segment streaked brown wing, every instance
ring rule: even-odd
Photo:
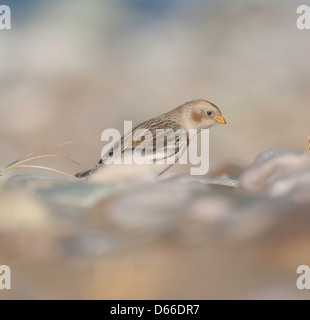
[[[178,135],[174,136],[173,132],[183,128],[176,122],[168,117],[162,116],[144,122],[134,128],[131,134],[130,133],[123,136],[120,141],[113,146],[102,158],[99,162],[98,166],[102,165],[109,158],[119,153],[132,152],[137,148],[144,149],[145,153],[153,155],[153,159],[165,159],[178,154],[181,149],[188,141],[183,137]],[[157,136],[158,139],[164,139],[161,149],[156,148],[156,143],[161,143],[156,138],[157,129],[167,130],[171,131],[166,138],[162,135]]]

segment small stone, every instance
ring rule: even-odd
[[[44,205],[38,200],[33,197],[25,195],[17,191],[15,192],[10,192],[0,189],[0,232],[13,233],[19,234],[23,233],[40,234],[45,230],[49,230],[52,224],[52,220],[49,215]]]
[[[114,252],[118,246],[116,245],[117,241],[114,238],[100,234],[97,234],[93,232],[87,232],[83,233],[61,241],[63,250],[65,251],[66,255],[73,255],[100,256],[108,254]]]
[[[310,170],[303,170],[291,173],[290,173],[280,177],[271,184],[268,189],[268,194],[272,197],[286,197],[303,202],[310,202],[310,196],[309,198],[310,190]]]
[[[109,184],[93,184],[82,181],[77,182],[73,182],[59,183],[49,187],[45,188],[38,189],[36,193],[40,196],[58,204],[69,205],[87,208],[93,207],[102,201],[110,197],[115,191],[114,186]]]
[[[310,169],[310,156],[301,153],[297,153],[293,151],[274,150],[272,151],[265,152],[258,156],[255,162],[243,172],[240,178],[240,185],[241,189],[252,192],[261,192],[265,190],[270,184],[278,178],[286,174],[304,169]]]

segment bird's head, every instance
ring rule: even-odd
[[[187,129],[207,129],[215,125],[220,124],[226,124],[226,120],[223,117],[221,112],[219,108],[210,102],[205,100],[194,100],[186,103],[181,106],[183,113],[183,118],[184,124]]]

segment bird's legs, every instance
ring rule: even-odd
[[[305,153],[310,153],[310,136],[308,136],[307,141],[306,148],[305,149]]]

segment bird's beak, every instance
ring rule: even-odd
[[[226,124],[227,123],[225,119],[221,116],[217,118],[216,121],[217,122],[220,124]]]

